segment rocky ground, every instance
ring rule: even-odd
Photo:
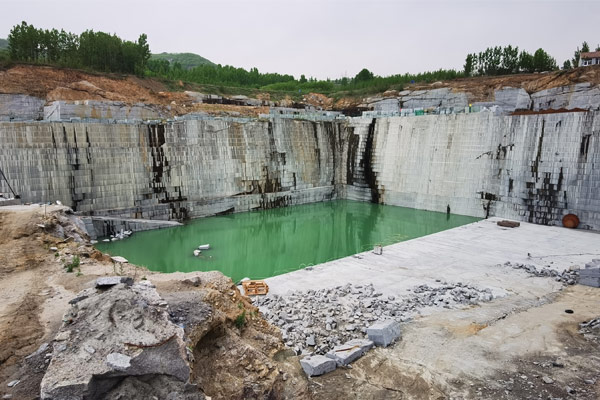
[[[75,218],[64,208],[33,206],[0,210],[0,397],[16,399],[38,399],[41,385],[49,396],[55,391],[88,389],[90,398],[122,398],[197,399],[266,398],[321,399],[596,399],[600,397],[600,346],[600,290],[575,284],[578,269],[555,270],[550,259],[545,266],[513,262],[502,263],[489,272],[531,277],[530,285],[538,285],[546,279],[561,290],[545,292],[530,286],[534,296],[500,294],[471,280],[441,280],[413,285],[403,296],[384,295],[374,283],[349,284],[250,299],[242,295],[230,279],[217,272],[184,274],[156,274],[128,264],[117,265],[90,245]],[[402,324],[402,339],[390,347],[373,349],[349,366],[319,377],[307,378],[300,368],[299,357],[312,353],[323,353],[348,339],[365,337],[365,328],[377,320],[394,319]],[[133,278],[109,287],[96,287],[97,278],[116,275]],[[155,358],[170,361],[156,364]]]
[[[109,257],[95,250],[64,208],[31,206],[7,212],[0,209],[0,291],[3,301],[0,307],[0,397],[16,399],[34,399],[39,397],[43,377],[45,397],[59,398],[87,390],[90,398],[122,398],[201,399],[206,395],[214,399],[251,398],[305,398],[309,395],[305,378],[293,353],[286,352],[278,329],[265,322],[250,301],[241,295],[231,280],[220,273],[156,274],[135,266],[113,264]],[[96,278],[115,275],[128,276],[136,283],[131,286],[120,284],[109,290],[95,287]],[[132,368],[123,373],[118,363],[107,369],[109,355],[129,358]],[[183,379],[186,370],[191,379],[188,386]],[[77,257],[80,263],[67,272]],[[156,364],[157,359],[170,361]]]

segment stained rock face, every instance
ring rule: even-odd
[[[43,116],[43,107],[46,100],[23,94],[0,94],[0,121],[7,120],[40,120]]]
[[[164,398],[203,398],[201,393],[192,385],[187,385],[190,374],[183,337],[183,329],[169,321],[166,304],[149,281],[145,281],[131,286],[121,283],[103,291],[91,288],[78,295],[81,300],[73,304],[71,310],[63,317],[64,323],[57,337],[66,340],[55,341],[52,360],[41,384],[41,399],[93,399],[106,398],[109,393],[125,395],[136,388],[152,393],[156,391],[156,382],[163,381],[166,392]]]

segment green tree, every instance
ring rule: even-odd
[[[520,72],[534,72],[534,65],[533,56],[529,53],[525,51],[522,51],[519,56],[519,68]]]
[[[465,76],[471,76],[471,75],[473,71],[475,59],[473,54],[468,54],[465,61],[464,68],[464,72]]]
[[[535,71],[539,72],[557,70],[556,60],[552,57],[540,47],[534,54],[533,59],[533,66]]]
[[[571,61],[569,60],[565,60],[567,61],[564,61],[562,69],[565,70],[571,69],[572,68],[571,63]]]
[[[355,76],[354,81],[357,82],[363,82],[372,80],[374,78],[374,74],[368,70],[369,69],[364,68]]]

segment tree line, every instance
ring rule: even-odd
[[[462,71],[446,69],[415,74],[400,74],[383,77],[377,76],[365,68],[353,77],[319,80],[301,75],[299,79],[289,74],[261,73],[256,67],[248,70],[227,65],[202,64],[193,68],[184,68],[180,63],[162,59],[152,59],[146,35],[142,33],[136,42],[126,41],[113,34],[88,30],[79,35],[55,29],[43,30],[23,22],[12,28],[8,37],[8,57],[14,61],[47,63],[75,68],[84,68],[104,72],[118,72],[157,77],[173,81],[183,81],[201,84],[250,88],[273,91],[292,92],[296,94],[315,92],[331,95],[356,95],[386,91],[390,89],[400,89],[407,84],[417,82],[431,82],[478,75],[498,75],[550,71],[558,69],[556,60],[540,47],[532,54],[511,45],[490,47],[481,52],[468,54]],[[563,62],[563,69],[578,67],[580,54],[590,50],[588,43],[584,41],[581,48],[577,48],[572,59]],[[5,57],[0,52],[0,62]]]
[[[86,68],[103,72],[116,72],[136,74],[142,75],[146,69],[146,65],[151,55],[146,34],[141,34],[136,42],[126,41],[113,34],[88,30],[78,35],[62,30],[53,29],[49,30],[39,29],[23,21],[20,25],[13,26],[8,36],[8,51],[10,59],[15,61],[48,63],[76,68]]]
[[[505,47],[500,46],[490,47],[481,52],[468,54],[465,61],[464,72],[465,76],[480,75],[501,75],[536,72],[550,71],[558,69],[555,59],[549,55],[546,51],[540,48],[532,55],[526,51],[519,51],[519,48],[509,45]]]
[[[548,54],[544,49],[540,48],[532,55],[526,51],[519,51],[519,48],[509,45],[505,47],[500,46],[490,47],[483,51],[478,53],[471,53],[466,56],[464,67],[464,76],[501,75],[550,71],[559,69],[555,59]],[[591,51],[588,43],[584,41],[581,48],[577,47],[571,60],[564,61],[562,69],[576,68],[579,64],[580,54]],[[600,44],[595,50],[600,52]]]

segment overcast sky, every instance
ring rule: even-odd
[[[482,51],[488,46],[513,44],[532,53],[541,46],[562,64],[585,39],[594,49],[600,40],[600,0],[449,0],[445,1],[365,0],[260,0],[256,1],[232,0],[211,1],[207,0],[0,0],[0,37],[6,38],[12,26],[24,20],[40,28],[61,28],[78,34],[87,29],[115,33],[125,39],[136,40],[140,33],[147,33],[152,52],[193,52],[223,65],[227,64],[247,68],[256,67],[262,72],[277,72],[326,78],[351,77],[365,67],[379,75],[424,71],[445,68],[462,69],[466,53]]]

